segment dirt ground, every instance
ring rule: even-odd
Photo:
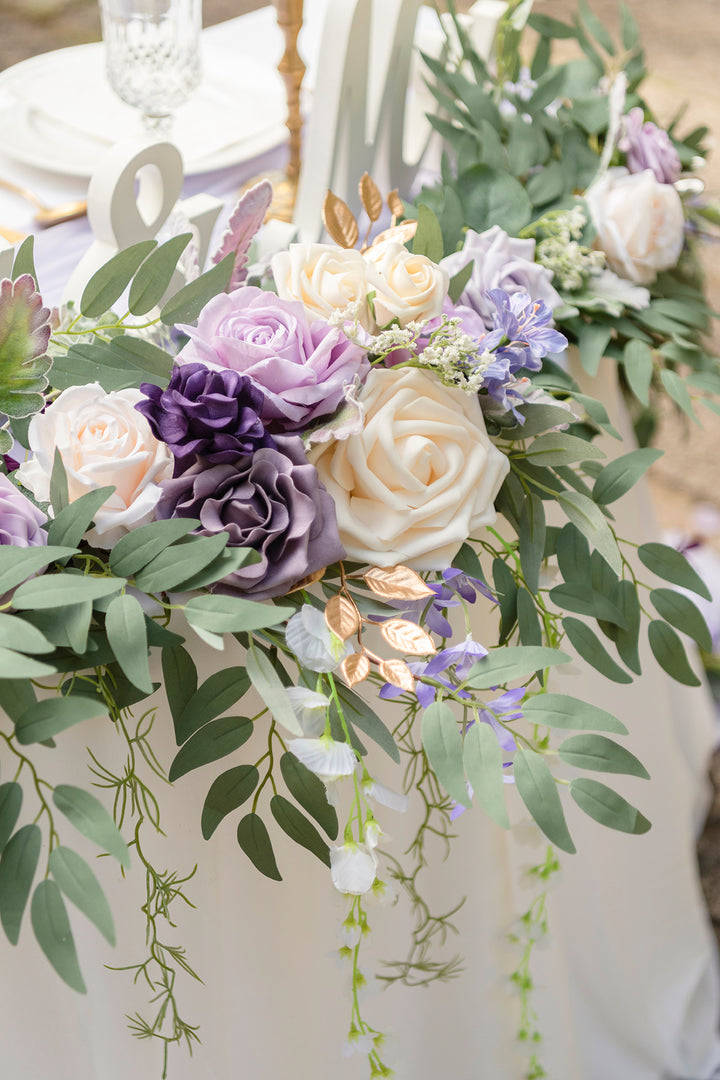
[[[640,27],[651,77],[647,85],[647,96],[661,123],[668,123],[681,105],[687,104],[686,121],[689,127],[703,123],[720,139],[720,80],[717,73],[720,54],[720,0],[684,0],[681,9],[675,0],[626,0]],[[694,505],[709,502],[720,509],[720,485],[716,476],[720,457],[720,418],[705,411],[703,429],[697,428],[666,409],[658,442],[667,453],[652,470],[651,483],[657,514],[662,528],[681,527],[690,521]],[[32,55],[58,48],[101,39],[97,0],[0,0],[0,70]],[[711,767],[717,796],[698,848],[704,890],[716,932],[720,940],[720,754]],[[212,25],[261,6],[265,0],[204,0],[204,24]],[[716,308],[720,308],[720,244],[707,245],[704,258],[709,292]],[[576,0],[536,0],[536,10],[568,20],[576,8]],[[712,153],[703,175],[708,193],[720,199],[720,151]],[[591,0],[591,8],[612,30],[618,23],[618,0]],[[720,350],[720,329],[713,334],[716,347]],[[467,7],[472,0],[457,5]]]

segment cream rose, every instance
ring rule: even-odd
[[[368,300],[368,294],[381,289],[381,283],[376,273],[357,250],[319,244],[291,244],[288,251],[279,252],[270,260],[278,295],[285,300],[300,300],[312,316],[327,320],[336,312],[351,307],[361,326],[372,333],[376,328]]]
[[[489,441],[477,396],[444,385],[434,373],[414,368],[375,369],[368,375],[362,399],[367,414],[363,431],[344,440],[314,447],[308,455],[334,501],[341,540],[350,559],[379,566],[402,563],[421,570],[448,568],[463,542],[477,530],[497,520],[493,503],[509,467],[508,459]]]
[[[680,197],[672,185],[659,183],[651,170],[630,174],[624,169],[614,169],[586,192],[585,198],[598,235],[597,242],[606,255],[609,266],[621,277],[642,285],[653,283],[660,271],[674,267],[677,263],[683,246],[684,228],[684,214]]]
[[[90,543],[102,548],[110,548],[127,532],[152,520],[156,504],[161,496],[160,481],[172,475],[173,459],[166,445],[155,438],[146,419],[134,407],[144,396],[135,388],[107,394],[98,383],[65,389],[43,414],[35,415],[29,425],[28,436],[32,457],[18,468],[18,479],[41,502],[48,501],[55,449],[60,451],[67,478],[70,502],[88,492],[107,485],[114,485],[116,490],[95,515],[95,527],[86,536]]]
[[[423,322],[441,314],[449,285],[449,273],[423,255],[409,252],[401,242],[389,240],[373,246],[365,253],[365,259],[377,272],[382,280],[382,285],[374,298],[375,319],[380,327],[397,318],[403,327],[410,321]]]

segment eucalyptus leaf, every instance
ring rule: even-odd
[[[0,784],[0,853],[3,851],[16,826],[22,805],[23,797],[23,789],[17,782],[12,781]]]
[[[604,826],[634,835],[641,835],[650,830],[651,824],[645,816],[620,795],[602,783],[593,779],[584,777],[575,779],[570,783],[570,794],[581,810]]]
[[[474,796],[492,820],[503,828],[509,828],[509,819],[505,802],[503,775],[503,761],[501,749],[494,732],[490,726],[477,721],[466,733],[463,748],[463,762],[466,775],[473,789]]]
[[[669,395],[679,406],[695,423],[699,422],[684,380],[675,372],[667,368],[663,368],[660,372],[660,378],[666,391]]]
[[[128,680],[140,690],[150,694],[154,688],[149,666],[147,634],[144,611],[135,596],[126,593],[114,598],[108,607],[105,618],[105,629],[108,640],[116,659]]]
[[[239,845],[260,872],[273,880],[281,881],[282,877],[278,869],[268,831],[262,819],[256,813],[250,813],[241,819],[237,829],[237,837]]]
[[[591,561],[588,541],[581,531],[571,523],[567,523],[559,533],[556,545],[556,552],[560,571],[565,581],[583,583],[587,584],[591,576]]]
[[[669,546],[658,542],[649,542],[640,546],[638,550],[638,556],[645,567],[660,578],[696,593],[708,601],[712,599],[709,589],[700,576],[681,553]]]
[[[627,626],[625,616],[618,606],[607,596],[580,582],[570,582],[552,588],[549,593],[550,600],[561,609],[607,621],[624,628]]]
[[[545,647],[519,646],[509,646],[490,651],[488,655],[472,666],[467,679],[467,684],[476,689],[487,689],[502,685],[514,680],[527,677],[536,671],[570,662],[570,656],[556,649]]]
[[[126,583],[124,579],[62,573],[54,573],[30,580],[19,586],[13,597],[13,606],[20,610],[42,610],[91,601],[119,592]]]
[[[54,517],[48,524],[47,530],[48,536],[48,543],[52,545],[76,547],[79,543],[90,526],[96,513],[110,497],[115,490],[114,486],[106,486],[87,493],[55,513]]]
[[[523,714],[530,723],[556,728],[572,730],[577,729],[606,731],[623,735],[628,734],[628,729],[613,715],[597,706],[567,695],[552,693],[536,695],[522,704]]]
[[[618,683],[627,684],[633,682],[632,678],[609,654],[591,628],[581,621],[569,616],[562,620],[564,629],[571,643],[581,658],[610,680]]]
[[[593,498],[595,502],[605,505],[615,501],[631,489],[634,485],[653,463],[663,456],[663,451],[649,448],[642,448],[630,452],[615,459],[607,464],[596,480],[593,490]]]
[[[612,598],[624,615],[625,621],[625,627],[618,627],[614,635],[615,644],[621,659],[636,674],[641,674],[641,667],[638,644],[641,621],[641,610],[636,586],[629,580],[618,581],[613,591]]]
[[[54,646],[38,629],[29,622],[22,618],[8,614],[0,613],[0,647],[30,654],[44,654],[53,651]]]
[[[33,894],[31,905],[31,920],[36,939],[49,962],[61,978],[73,989],[80,993],[86,993],[86,987],[80,970],[74,941],[64,902],[57,882],[47,879],[38,883]]]
[[[69,506],[68,482],[61,453],[57,446],[54,451],[53,464],[51,474],[49,495],[53,513],[58,514]]]
[[[712,637],[704,617],[692,600],[684,595],[673,590],[662,588],[650,591],[650,599],[659,615],[677,629],[693,638],[704,652],[712,653],[713,648]]]
[[[4,849],[0,858],[0,920],[8,940],[15,946],[18,942],[22,919],[30,892],[37,867],[42,843],[42,835],[39,827],[34,824],[28,824],[19,829],[10,839]]]
[[[303,731],[298,721],[285,688],[277,672],[268,658],[251,642],[245,658],[248,675],[253,685],[276,721],[292,734],[303,737]]]
[[[546,528],[544,508],[542,501],[537,495],[528,494],[523,505],[520,519],[519,544],[519,552],[524,581],[528,590],[532,593],[537,593],[539,585],[539,574],[545,548]]]
[[[638,758],[624,747],[605,736],[592,733],[583,733],[568,737],[558,748],[559,756],[564,762],[577,768],[629,775],[646,779],[650,778],[647,771]]]
[[[444,246],[442,233],[438,219],[431,209],[421,203],[418,207],[417,228],[413,239],[412,250],[414,254],[424,255],[433,262],[439,263],[444,254]]]
[[[210,721],[219,716],[241,699],[250,687],[249,674],[244,667],[236,666],[216,672],[207,678],[187,702],[184,709],[174,721],[176,740],[178,745],[185,743],[193,734]]]
[[[454,713],[449,706],[441,702],[434,702],[423,713],[421,729],[423,747],[431,766],[443,787],[456,802],[466,807],[471,806],[465,779],[463,764],[463,742]]]
[[[564,491],[558,493],[557,500],[569,520],[583,533],[590,543],[602,556],[617,574],[621,573],[622,562],[616,539],[606,519],[599,508],[590,499],[576,491]]]
[[[514,758],[514,773],[518,791],[530,814],[547,838],[560,849],[570,854],[574,853],[576,849],[568,830],[557,786],[552,774],[540,755],[535,752],[517,749]]]
[[[280,758],[280,765],[283,778],[290,792],[307,813],[311,815],[325,831],[333,841],[338,836],[338,821],[336,809],[329,804],[325,786],[321,780],[293,755],[289,750]]]
[[[220,532],[212,536],[187,538],[164,549],[139,571],[135,575],[135,585],[146,593],[152,593],[168,591],[182,584],[194,574],[208,566],[221,552],[227,546],[228,536],[227,532]]]
[[[128,307],[133,315],[143,315],[159,304],[168,288],[176,269],[180,257],[192,238],[192,233],[188,232],[173,237],[155,249],[145,260],[136,273],[132,281],[129,294]]]
[[[235,632],[248,632],[258,629],[275,626],[295,613],[296,608],[288,606],[275,606],[235,596],[211,595],[201,595],[188,601],[184,609],[186,618],[194,627],[199,626],[216,633]]]
[[[184,537],[201,526],[201,521],[194,519],[179,518],[165,521],[155,521],[131,531],[117,542],[110,553],[110,568],[116,576],[131,577],[146,566],[158,555],[176,541]]]
[[[244,764],[232,768],[224,772],[213,781],[204,803],[201,820],[201,829],[203,837],[208,841],[220,823],[226,816],[245,802],[251,796],[259,781],[259,771],[254,765]]]
[[[177,323],[190,323],[196,320],[206,303],[215,296],[225,291],[230,281],[234,266],[235,254],[232,252],[220,262],[175,293],[161,309],[160,318],[165,325],[173,325]]]
[[[199,687],[196,667],[191,655],[182,645],[168,646],[163,649],[161,659],[164,685],[172,718],[176,732],[181,715]]]
[[[564,432],[557,432],[553,431],[539,436],[528,447],[526,452],[529,461],[533,464],[544,466],[561,465],[588,460],[605,458],[605,453],[598,447],[582,439]]]
[[[519,588],[517,596],[518,631],[521,645],[526,646],[541,646],[543,640],[542,627],[535,602],[529,592],[523,588]]]
[[[87,282],[80,301],[80,310],[83,315],[89,317],[97,317],[109,311],[122,294],[145,258],[156,246],[156,240],[147,240],[133,245],[119,252],[104,264]]]
[[[401,759],[399,750],[391,733],[383,722],[373,711],[362,698],[357,695],[349,688],[338,682],[336,686],[345,719],[350,726],[351,730],[356,727],[371,739],[387,753],[393,761],[399,764]]]
[[[649,346],[640,340],[631,340],[625,346],[623,352],[623,364],[628,385],[635,396],[643,405],[648,406],[649,402],[649,389],[653,372],[653,359],[652,352]]]
[[[247,717],[231,716],[213,720],[197,731],[184,743],[171,764],[167,777],[172,782],[189,772],[204,765],[223,758],[243,745],[253,733],[253,724]]]
[[[689,663],[683,642],[675,630],[665,622],[660,620],[652,620],[648,627],[648,636],[651,649],[659,665],[673,678],[684,685],[693,686],[700,686],[701,682]]]
[[[518,588],[513,573],[503,558],[498,557],[493,560],[493,580],[499,605],[501,618],[499,636],[499,643],[503,644],[508,638],[514,627],[517,619],[517,592]]]
[[[98,700],[86,697],[76,696],[69,697],[55,696],[34,703],[16,722],[16,733],[18,741],[22,746],[43,741],[62,731],[74,726],[78,723],[107,716],[107,707],[102,699]]]
[[[11,276],[13,281],[15,281],[24,274],[30,274],[35,282],[35,286],[37,289],[37,274],[34,262],[34,243],[35,237],[31,234],[24,239],[17,248],[15,252]]]
[[[51,853],[48,861],[49,869],[62,893],[92,922],[111,945],[115,945],[116,941],[113,917],[107,900],[95,875],[86,861],[72,849],[64,846],[57,846]]]
[[[330,855],[328,846],[316,829],[299,810],[282,795],[273,795],[270,804],[271,813],[282,830],[297,844],[307,849],[323,862],[326,866],[330,868]]]
[[[254,549],[245,547],[232,547],[228,545],[223,549],[219,555],[204,568],[179,584],[178,589],[184,592],[207,588],[221,581],[229,575],[246,566],[252,565],[260,561],[261,557],[260,553]],[[193,627],[197,632],[197,625]]]
[[[29,678],[39,678],[56,673],[56,664],[51,665],[0,646],[0,680],[5,679],[13,680],[20,677]]]
[[[78,831],[118,860],[126,870],[130,865],[130,858],[128,849],[112,817],[97,798],[83,789],[69,785],[57,785],[53,793],[53,803],[68,819]]]

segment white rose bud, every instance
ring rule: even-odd
[[[423,255],[410,253],[401,242],[389,240],[372,246],[365,254],[365,260],[380,276],[382,284],[374,299],[375,316],[379,326],[384,326],[397,317],[402,328],[410,322],[423,322],[441,314],[449,285],[449,273]]]
[[[677,263],[682,250],[684,234],[684,214],[680,197],[672,185],[659,183],[650,169],[630,175],[624,168],[611,171],[586,192],[585,198],[598,235],[597,242],[605,254],[610,268],[623,278],[641,285],[652,284],[660,271],[674,267]]]
[[[367,298],[369,292],[377,292],[381,284],[376,274],[358,251],[324,244],[290,244],[288,251],[279,252],[270,260],[278,295],[283,299],[301,301],[311,316],[328,321],[336,312],[349,310],[349,318],[357,317],[359,324],[368,331],[374,332],[375,325]]]
[[[448,568],[465,539],[496,520],[494,501],[509,469],[508,459],[489,439],[477,396],[443,384],[434,373],[415,368],[375,369],[368,375],[362,400],[366,413],[363,431],[344,440],[313,447],[308,455],[335,504],[340,537],[350,560],[382,567],[401,563],[420,570]]]
[[[166,445],[155,438],[145,417],[133,407],[144,397],[139,390],[131,388],[107,394],[98,383],[65,389],[44,412],[35,415],[29,424],[28,437],[32,457],[18,468],[17,478],[41,503],[49,500],[55,449],[60,451],[67,478],[70,503],[90,491],[112,484],[116,490],[94,515],[95,526],[87,535],[88,542],[98,547],[109,549],[126,533],[153,520],[155,507],[161,495],[160,481],[172,476],[173,458]]]

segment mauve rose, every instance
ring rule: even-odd
[[[466,233],[463,249],[442,259],[440,265],[447,270],[451,278],[474,259],[472,274],[459,299],[460,303],[474,309],[482,318],[487,328],[491,328],[494,307],[485,294],[490,290],[499,288],[510,294],[520,291],[528,293],[533,300],[543,300],[552,310],[563,302],[551,283],[553,275],[550,270],[534,262],[535,240],[512,238],[497,225],[480,234],[470,230]]]
[[[232,462],[238,458],[252,453],[261,446],[273,444],[272,437],[267,434],[260,416],[264,398],[261,390],[250,378],[230,370],[213,370],[202,364],[174,365],[168,389],[164,390],[152,384],[143,383],[140,388],[145,396],[135,407],[148,421],[155,437],[167,444],[175,459],[174,476],[179,475],[201,458],[212,465]]]
[[[228,368],[251,377],[264,392],[262,419],[273,431],[303,429],[316,418],[332,413],[344,399],[344,385],[352,383],[355,376],[365,377],[370,367],[364,350],[348,340],[342,331],[321,321],[311,322],[302,303],[280,299],[275,294],[248,286],[212,298],[200,314],[197,327],[181,326],[191,339],[176,358],[179,364],[201,362],[212,368]]]
[[[296,436],[277,436],[275,448],[262,448],[232,464],[221,464],[208,468],[199,462],[179,477],[165,481],[155,516],[162,519],[182,517],[198,518],[202,524],[201,534],[208,535],[227,532],[229,546],[252,547],[261,554],[260,562],[231,573],[215,589],[219,592],[239,593],[260,600],[284,594],[301,579],[344,557],[345,553],[339,539],[333,502],[320,482],[315,468],[308,463],[301,439]]]
[[[622,134],[617,147],[626,154],[626,164],[630,173],[638,173],[650,168],[659,183],[672,184],[679,178],[682,167],[678,154],[667,132],[650,121],[645,121],[642,108],[634,107],[623,119]]]
[[[16,488],[6,475],[0,473],[0,545],[9,545],[21,547],[43,546],[47,544],[47,533],[41,527],[47,520],[47,516]]]

